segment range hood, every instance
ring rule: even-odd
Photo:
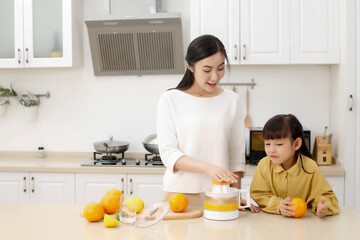
[[[184,73],[184,64],[181,20],[179,13],[158,13],[141,16],[134,16],[119,18],[110,15],[105,18],[100,16],[85,20],[88,31],[93,67],[95,76],[131,75],[170,74],[180,74]]]

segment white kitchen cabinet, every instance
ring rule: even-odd
[[[82,32],[82,14],[81,1],[69,0],[54,0],[50,1],[40,0],[2,0],[0,4],[0,30],[1,34],[0,43],[0,68],[22,68],[45,67],[69,67],[79,65],[82,54],[81,50]]]
[[[225,46],[230,63],[235,64],[239,63],[239,52],[240,34],[239,36],[240,28],[240,19],[239,21],[240,4],[239,0],[224,0],[220,2],[217,0],[191,0],[191,40],[203,34],[210,34],[219,38]]]
[[[305,63],[315,64],[320,63],[328,63],[330,64],[339,63],[340,41],[339,25],[340,23],[340,7],[339,0],[319,0],[315,1],[309,0],[290,0],[290,63],[298,64]]]
[[[75,203],[75,178],[73,173],[37,173],[15,172],[0,172],[0,202],[8,202],[53,203]]]
[[[340,206],[344,206],[344,195],[345,197],[344,190],[344,177],[337,177],[331,176],[333,177],[328,176],[326,178],[331,187],[336,195]]]
[[[219,37],[229,53],[229,60],[231,64],[330,64],[339,63],[339,0],[321,0],[317,1],[303,0],[227,0],[220,3],[218,1],[192,0],[191,11],[191,39],[203,34],[212,34]]]
[[[163,180],[163,175],[155,174],[98,174],[76,173],[76,202],[80,204],[91,202],[99,202],[102,196],[109,190],[113,188],[121,190],[126,197],[133,196],[139,197],[144,200],[146,205],[161,201]]]
[[[241,16],[240,20],[241,24],[240,28],[241,32],[240,36],[241,42],[241,58],[240,60],[242,64],[288,64],[289,62],[290,51],[289,47],[290,43],[289,34],[290,29],[289,18],[289,0],[241,0]]]

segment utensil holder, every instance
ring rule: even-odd
[[[314,151],[313,153],[314,157],[318,164],[319,165],[331,165],[332,163],[332,144],[328,143],[329,141],[329,137],[328,135],[326,136],[316,136],[315,139]]]

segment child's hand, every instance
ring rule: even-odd
[[[317,208],[316,212],[318,217],[321,218],[327,215],[328,208],[326,204],[325,205],[325,200],[322,198],[321,198],[317,206]]]
[[[282,215],[287,216],[294,216],[295,214],[296,213],[289,211],[291,210],[295,211],[295,208],[294,208],[288,205],[295,205],[293,204],[295,203],[291,202],[291,198],[289,197],[287,197],[287,198],[280,202],[279,210]]]

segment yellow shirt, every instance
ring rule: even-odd
[[[289,196],[292,198],[298,197],[304,199],[308,206],[312,206],[312,211],[316,214],[316,208],[320,198],[324,198],[328,211],[327,215],[334,215],[340,212],[338,201],[335,194],[321,171],[314,160],[302,155],[303,166],[309,174],[302,169],[300,157],[298,158],[297,163],[288,170],[284,170],[282,166],[280,165],[273,164],[268,157],[264,157],[259,163],[256,169],[251,185],[251,196],[258,204],[263,211],[271,213],[280,214],[279,207],[280,202]]]

